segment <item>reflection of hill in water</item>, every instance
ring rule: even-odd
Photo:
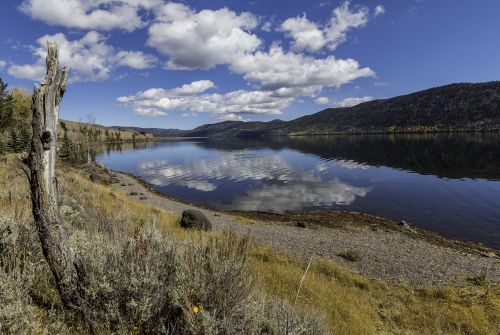
[[[413,171],[423,174],[430,174],[447,178],[479,178],[500,180],[500,134],[488,133],[479,133],[471,134],[462,133],[458,134],[435,134],[379,135],[331,136],[287,137],[274,137],[266,139],[240,139],[236,138],[199,141],[198,145],[207,148],[214,148],[220,150],[238,150],[249,148],[293,149],[308,154],[313,154],[326,159],[335,159],[352,160],[359,163],[364,163],[374,166],[384,166]]]

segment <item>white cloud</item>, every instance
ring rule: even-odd
[[[321,105],[325,105],[329,103],[329,98],[327,97],[319,97],[314,100],[316,104]]]
[[[368,9],[365,7],[361,7],[356,11],[351,11],[349,7],[349,2],[345,1],[341,6],[334,9],[332,13],[332,17],[328,26],[325,32],[326,37],[328,41],[328,48],[333,51],[338,45],[346,40],[347,32],[353,28],[361,27],[366,25],[368,21]]]
[[[24,79],[34,80],[38,81],[42,79],[45,74],[45,65],[40,64],[26,65],[16,65],[14,64],[9,67],[7,72],[11,75],[17,78]]]
[[[45,60],[47,53],[46,41],[51,40],[57,42],[59,50],[59,60],[62,65],[71,67],[70,81],[74,82],[79,81],[95,81],[109,78],[113,70],[120,66],[124,66],[136,69],[143,69],[152,67],[157,61],[156,57],[136,51],[120,51],[105,43],[107,39],[95,31],[91,31],[78,40],[68,40],[64,34],[60,33],[53,35],[45,35],[37,40],[37,45],[32,47],[33,54],[39,59],[34,64],[20,65],[15,64],[9,67],[8,72],[12,75],[22,79],[40,80],[43,76],[45,72]]]
[[[145,54],[141,51],[121,51],[116,54],[116,59],[119,65],[126,66],[135,69],[146,69],[154,67],[158,60],[156,56]]]
[[[273,25],[271,21],[267,21],[261,26],[261,30],[267,32],[271,32],[272,30],[272,25]]]
[[[140,107],[136,107],[134,110],[137,115],[142,116],[154,116],[152,117],[161,116],[165,116],[169,114],[165,112],[155,108],[148,108]]]
[[[318,59],[300,54],[290,52],[286,53],[277,45],[272,45],[268,53],[260,51],[233,59],[230,68],[233,72],[242,74],[247,81],[257,82],[261,88],[253,91],[247,90],[239,90],[221,94],[217,93],[209,94],[204,93],[206,89],[212,88],[214,84],[210,81],[200,81],[169,90],[158,88],[149,89],[131,96],[118,98],[117,102],[130,106],[135,110],[139,109],[139,115],[158,115],[157,110],[169,111],[174,110],[189,115],[205,112],[215,115],[220,120],[244,120],[241,114],[281,114],[283,110],[292,104],[297,97],[316,95],[325,86],[337,87],[361,77],[367,77],[374,76],[374,72],[369,68],[361,68],[356,60],[350,59],[336,59],[333,55],[323,59]],[[143,112],[149,108],[154,108],[150,114]]]
[[[290,18],[284,21],[279,30],[285,32],[294,39],[292,46],[292,50],[296,51],[307,50],[314,52],[320,50],[327,43],[323,31],[320,30],[316,24],[308,20],[305,14],[302,17]]]
[[[364,96],[366,97],[357,97],[347,98],[337,102],[335,104],[336,107],[351,107],[359,104],[365,102],[373,100],[373,97],[369,96]]]
[[[214,83],[212,81],[208,80],[199,80],[201,81],[196,81],[189,84],[186,84],[180,87],[173,90],[172,93],[176,95],[189,95],[201,93],[213,87],[214,87]]]
[[[7,62],[0,60],[0,70],[2,70],[6,67],[7,63]]]
[[[316,103],[316,105],[326,105],[330,103],[330,99],[327,98],[329,97],[316,97],[318,98],[314,99],[314,103]]]
[[[171,111],[171,110],[183,112],[183,115],[191,115],[199,113],[210,113],[222,120],[246,120],[238,114],[281,114],[283,109],[287,107],[293,102],[293,98],[284,98],[275,96],[272,91],[255,91],[239,90],[221,94],[216,93],[208,94],[204,92],[214,86],[214,83],[208,80],[200,80],[180,87],[167,90],[160,88],[152,88],[131,96],[125,96],[117,98],[117,102],[126,106],[131,106],[138,115],[149,116],[162,116],[157,111]]]
[[[374,14],[376,16],[377,16],[381,15],[385,13],[385,7],[382,5],[378,5],[375,7]]]
[[[19,7],[22,12],[34,19],[42,21],[50,25],[57,25],[66,27],[93,30],[102,30],[121,29],[130,32],[145,25],[139,13],[140,9],[151,9],[161,4],[162,0],[24,0]]]
[[[240,115],[234,114],[235,113],[231,113],[222,116],[217,119],[220,121],[249,121],[245,119]]]
[[[276,45],[272,45],[269,52],[263,52],[259,51],[254,54],[242,56],[234,60],[230,67],[234,72],[242,74],[246,80],[252,81],[260,83],[262,89],[269,90],[276,90],[282,88],[301,88],[310,87],[333,86],[337,87],[361,77],[369,77],[374,76],[374,72],[369,68],[360,68],[359,63],[352,59],[336,59],[333,55],[323,59],[317,59],[300,54],[283,52],[282,48]]]
[[[319,27],[316,23],[309,21],[305,15],[285,20],[279,30],[284,32],[294,40],[292,44],[291,49],[295,51],[307,50],[313,52],[320,51],[325,45],[331,50],[335,50],[339,44],[343,43],[347,39],[347,34],[351,29],[365,26],[368,21],[368,9],[365,7],[360,7],[356,10],[352,11],[349,6],[349,2],[347,1],[340,6],[336,8],[332,11],[332,17],[326,25]]]
[[[195,12],[185,5],[177,3],[166,3],[157,13],[157,21],[150,26],[147,44],[156,49],[161,53],[169,57],[166,67],[170,69],[194,69],[198,68],[207,69],[212,68],[219,64],[229,64],[236,58],[256,50],[261,43],[260,38],[248,32],[258,26],[258,20],[254,15],[245,12],[238,14],[226,8],[215,10],[203,10],[199,12]]]

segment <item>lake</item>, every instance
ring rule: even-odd
[[[174,198],[223,210],[269,211],[338,210],[355,211],[407,222],[448,236],[478,242],[500,250],[500,134],[480,134],[378,135],[287,137],[275,137],[267,139],[188,139],[107,146],[96,159],[114,170],[131,173],[147,181],[157,190]]]

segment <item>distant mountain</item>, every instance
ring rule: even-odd
[[[352,107],[336,108],[331,108],[290,121],[275,120],[270,122],[251,122],[229,121],[213,124],[204,125],[183,133],[182,136],[218,137],[223,136],[254,137],[273,135],[343,134],[395,133],[404,132],[477,131],[493,131],[500,130],[500,81],[476,84],[464,83],[447,85],[393,98],[370,101]]]
[[[113,126],[110,128],[129,130],[138,132],[142,133],[151,134],[156,137],[163,137],[180,136],[187,131],[179,129],[173,129],[151,128],[132,127],[126,126]]]

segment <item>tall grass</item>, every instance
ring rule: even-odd
[[[59,183],[61,213],[68,228],[71,244],[86,274],[84,284],[84,323],[71,315],[65,315],[51,277],[40,251],[37,235],[33,228],[24,177],[16,172],[14,161],[9,160],[3,164],[1,171],[2,181],[10,192],[9,198],[3,197],[0,205],[3,213],[0,223],[0,296],[3,304],[0,308],[0,333],[15,334],[48,333],[75,334],[92,332],[99,334],[217,334],[324,334],[320,320],[303,312],[294,310],[284,302],[264,293],[253,279],[249,258],[249,242],[230,233],[219,235],[211,233],[187,232],[178,228],[179,215],[133,201],[120,192],[113,192],[109,187],[92,183],[81,172],[65,167]]]
[[[484,281],[477,281],[468,285],[418,288],[407,284],[392,284],[369,279],[334,263],[319,259],[313,261],[304,277],[307,262],[292,255],[253,244],[230,233],[223,234],[186,231],[179,228],[179,213],[173,213],[131,199],[117,188],[93,183],[81,171],[67,167],[59,167],[60,207],[70,238],[71,244],[86,270],[86,323],[64,313],[49,271],[42,255],[32,221],[26,178],[16,166],[11,156],[0,161],[0,334],[84,334],[90,331],[100,334],[346,334],[498,334],[500,330],[500,287]],[[303,282],[297,298],[297,292],[303,277]]]

